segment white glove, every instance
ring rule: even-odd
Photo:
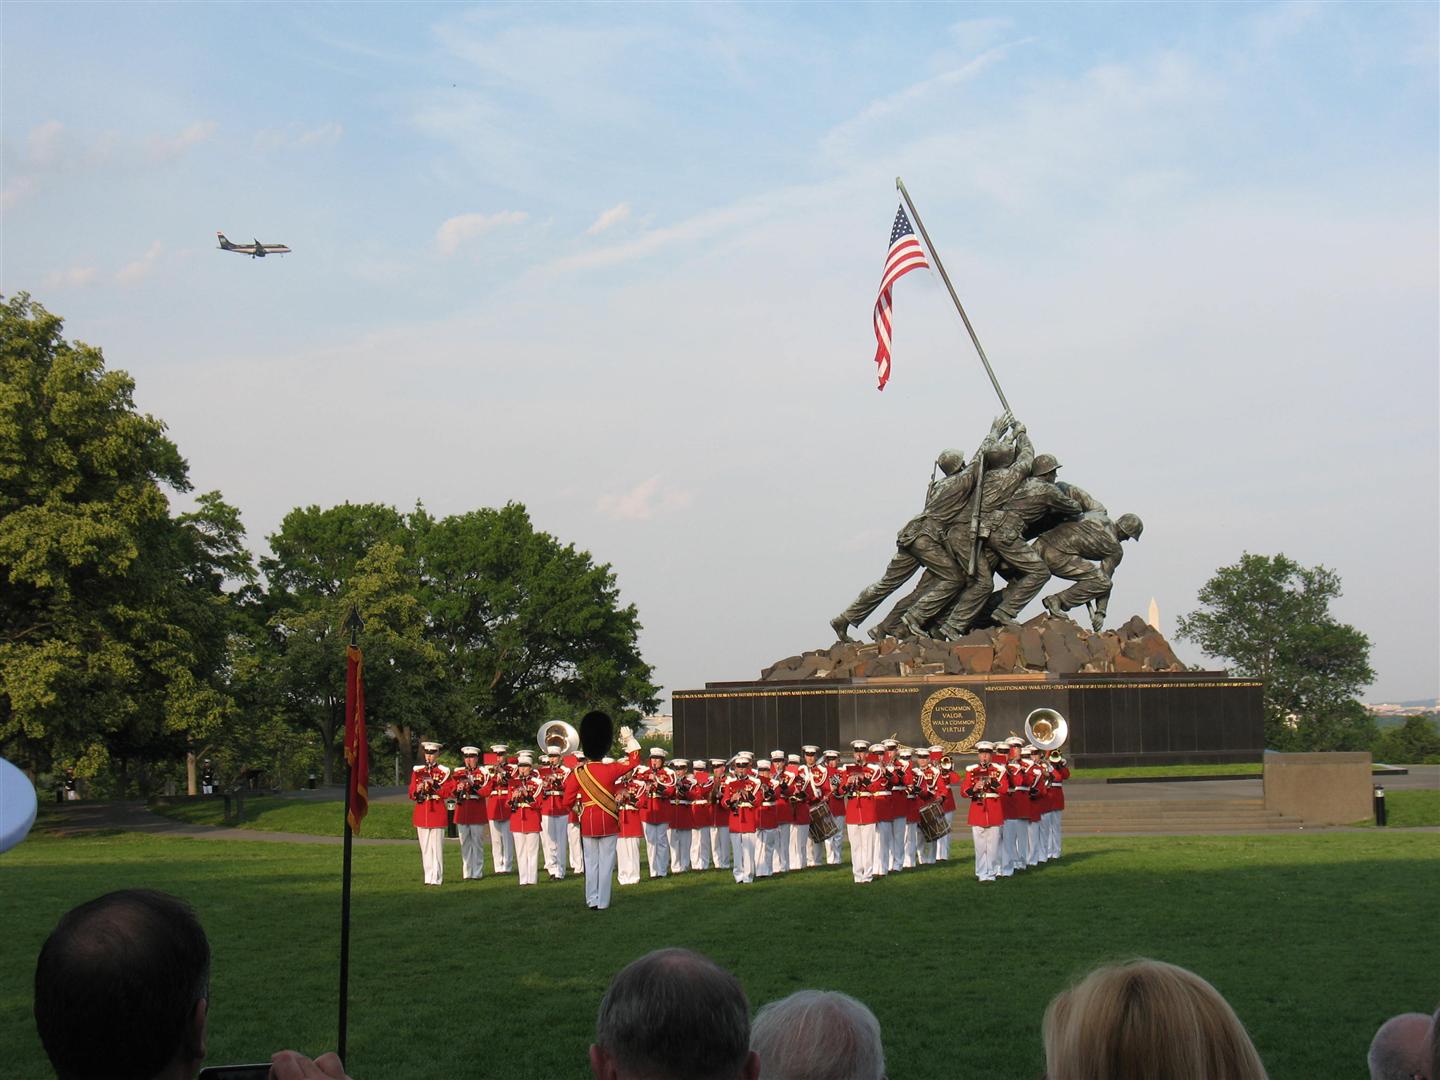
[[[635,739],[633,731],[629,726],[621,726],[619,734],[623,747],[627,753],[639,751],[640,747],[639,742]]]

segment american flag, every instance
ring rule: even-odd
[[[891,325],[892,289],[895,282],[909,271],[929,267],[922,247],[916,238],[902,204],[897,211],[890,239],[890,245],[873,314],[874,331],[877,341],[875,360],[878,370],[878,389],[882,391],[889,378],[891,367]]]

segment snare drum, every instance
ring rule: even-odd
[[[810,819],[808,830],[810,840],[815,843],[822,843],[838,834],[839,828],[827,804],[823,802],[812,804],[809,809]]]
[[[951,832],[950,824],[945,818],[943,807],[940,802],[934,802],[921,807],[919,817],[919,828],[925,842],[932,843]]]

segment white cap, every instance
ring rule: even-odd
[[[1038,752],[1038,748],[1032,744],[1023,744],[1022,751],[1022,756],[1027,755],[1033,755]]]
[[[908,748],[902,749],[898,752],[898,757],[904,759],[912,758],[912,750]]]
[[[923,748],[916,749],[914,753],[916,757],[922,757],[928,759],[931,755],[931,751],[927,748]]]
[[[828,749],[823,752],[823,757],[828,758],[837,758],[840,756],[838,751],[832,749]]]
[[[785,751],[778,749],[771,751],[770,758],[772,761],[777,760],[784,760],[786,756]]]
[[[504,754],[509,748],[504,744],[494,744],[489,747],[490,751],[497,754]]]
[[[977,752],[994,752],[994,744],[987,740],[981,740],[974,745]]]
[[[688,768],[690,764],[689,760],[684,758],[676,758],[671,763],[673,767],[680,768]]]
[[[608,756],[607,756],[602,759],[602,764],[614,764],[614,759]]]
[[[818,746],[806,744],[801,749],[803,754],[819,754],[820,752]]]
[[[944,754],[944,747],[937,745],[933,745],[928,748],[929,753],[933,754]]]
[[[653,747],[649,752],[649,757],[654,758],[665,758],[665,751],[659,747]]]
[[[1010,746],[1015,746],[1019,747],[1024,745],[1024,740],[1017,736],[1010,736],[1005,741],[1005,745]]]
[[[888,738],[882,741],[884,748],[895,748],[899,745],[897,740],[893,738]]]
[[[423,751],[433,753],[438,753],[442,746],[438,742],[430,741],[423,741],[421,745]]]
[[[867,750],[872,753],[880,753],[885,750],[885,746],[881,743],[871,743]]]
[[[758,762],[757,768],[766,770],[770,770],[772,767],[771,761],[763,759]]]
[[[743,765],[748,766],[754,763],[751,753],[745,752],[737,755],[734,760],[736,765]]]
[[[547,756],[554,756],[558,757],[563,756],[563,747],[558,744],[551,744],[546,751]]]
[[[857,750],[868,750],[871,745],[862,739],[855,739],[850,744],[851,748]]]
[[[481,752],[479,748],[475,746],[465,746],[460,749],[463,756],[479,756]]]
[[[533,765],[533,757],[529,751],[522,751],[517,756],[517,764],[524,765]]]
[[[574,757],[578,760],[587,760],[587,756],[582,749],[575,753]]]
[[[791,754],[787,756],[787,762],[793,764],[799,764],[801,760],[800,755],[796,754]]]
[[[714,758],[708,760],[711,767],[722,767],[726,765],[726,759]]]

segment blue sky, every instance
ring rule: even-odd
[[[778,657],[827,643],[825,622],[882,568],[942,446],[973,446],[997,406],[937,279],[914,273],[897,288],[894,381],[875,394],[869,319],[900,173],[912,191],[1014,407],[1070,479],[1147,521],[1145,539],[1128,547],[1111,610],[1122,617],[1157,598],[1167,633],[1210,572],[1248,549],[1335,567],[1347,585],[1338,613],[1373,636],[1377,700],[1437,693],[1437,486],[1437,10],[1434,5],[168,5],[7,3],[3,10],[3,292],[29,291],[138,380],[139,404],[168,422],[200,490],[217,488],[242,508],[256,548],[292,505],[373,499],[447,513],[519,499],[543,527],[611,562],[646,626],[643,647],[668,690],[748,676]],[[295,254],[261,263],[214,251],[214,234],[290,243]]]

